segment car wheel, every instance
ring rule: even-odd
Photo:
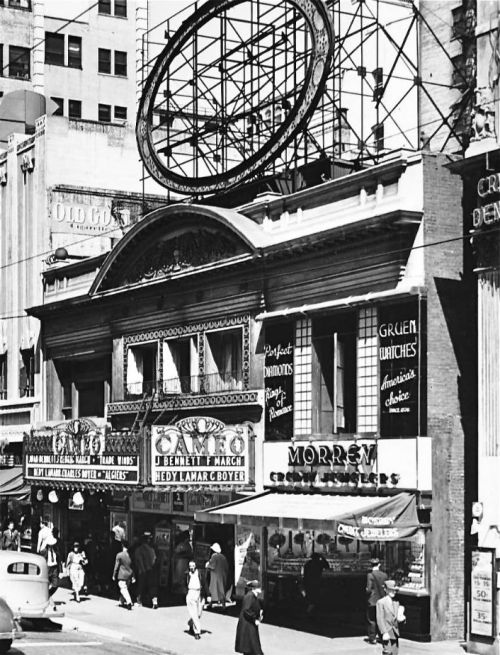
[[[0,653],[6,653],[10,649],[12,644],[12,640],[0,640]]]

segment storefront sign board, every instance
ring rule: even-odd
[[[32,430],[30,435],[25,438],[24,456],[25,478],[36,483],[55,482],[130,485],[136,485],[139,481],[139,457],[138,446],[134,435],[119,435],[118,439],[106,425],[99,425],[91,419],[81,418],[55,425]],[[117,444],[124,444],[121,449]]]
[[[389,306],[383,306],[379,308],[378,336],[379,340],[378,348],[380,379],[380,435],[389,437],[414,436],[419,435],[419,386],[421,337],[420,333],[418,303],[413,302]]]
[[[152,485],[225,485],[237,486],[249,483],[249,431],[247,425],[227,425],[216,419],[209,417],[191,417],[180,420],[174,425],[161,426],[157,425],[152,426]]]
[[[171,496],[170,492],[163,492],[152,490],[148,490],[144,491],[135,491],[130,497],[130,510],[135,512],[150,513],[170,513],[172,508]]]
[[[471,573],[470,596],[470,634],[482,637],[494,637],[496,633],[495,623],[496,605],[496,583],[495,560],[495,548],[473,547],[471,553]]]
[[[265,361],[264,366],[265,390],[265,430],[267,439],[276,440],[289,440],[293,434],[293,401],[294,379],[294,332],[292,322],[267,326],[264,348]]]

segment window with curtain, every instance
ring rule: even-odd
[[[153,393],[156,389],[157,377],[157,364],[158,344],[155,342],[129,346],[127,356],[127,368],[126,391],[129,396],[140,396]]]
[[[242,330],[239,328],[232,330],[223,330],[206,333],[206,345],[207,343],[206,356],[205,385],[207,391],[211,392],[215,391],[236,390],[242,389]]]
[[[194,392],[198,390],[198,356],[195,337],[187,337],[178,339],[169,339],[164,344],[163,373],[163,391],[167,394],[173,394]]]

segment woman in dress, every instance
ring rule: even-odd
[[[242,606],[238,622],[236,634],[235,651],[247,655],[263,655],[260,640],[258,628],[263,616],[262,607],[258,597],[261,592],[261,586],[259,582],[255,580],[248,583],[249,590],[244,597],[242,602]]]
[[[81,550],[79,542],[74,542],[72,551],[68,555],[66,563],[76,602],[80,602],[80,592],[84,584],[85,574],[84,568],[87,564],[87,559],[85,553]]]

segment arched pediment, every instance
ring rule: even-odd
[[[246,258],[257,257],[263,242],[263,235],[259,226],[243,215],[227,209],[197,205],[177,204],[156,210],[147,215],[128,232],[106,258],[90,290],[91,295],[129,286],[175,277]]]

